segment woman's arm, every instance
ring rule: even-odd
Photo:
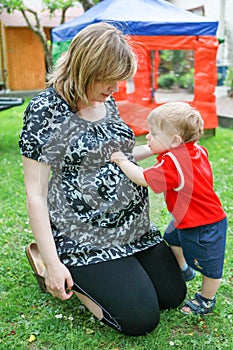
[[[67,293],[65,287],[65,283],[68,290],[71,290],[73,283],[69,270],[60,261],[57,252],[51,229],[47,204],[48,188],[48,184],[50,173],[50,166],[25,157],[23,157],[24,177],[26,191],[26,195],[28,214],[32,231],[36,241],[44,264],[45,264],[46,270],[45,282],[48,290],[52,295],[64,300],[69,299],[73,295],[71,291]]]
[[[145,159],[153,155],[153,154],[148,145],[147,144],[143,145],[135,146],[133,150],[133,155],[135,159],[136,163],[137,162],[141,160]]]
[[[147,187],[148,186],[143,174],[143,168],[142,168],[128,160],[126,156],[121,152],[116,152],[111,155],[111,161],[117,164],[128,178],[133,182],[141,186]]]

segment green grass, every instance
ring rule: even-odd
[[[232,330],[233,326],[233,259],[232,255],[233,247],[233,217],[232,213],[233,203],[232,185],[233,181],[233,166],[232,159],[233,143],[233,130],[218,128],[215,137],[204,139],[200,142],[209,150],[215,181],[215,188],[221,199],[224,207],[228,214],[229,225],[223,283],[218,293],[218,301],[214,315],[203,317],[187,317],[182,315],[178,309],[162,312],[160,325],[149,335],[136,338],[124,336],[109,328],[100,324],[81,304],[74,295],[69,301],[63,302],[39,291],[24,252],[25,247],[32,239],[26,211],[22,164],[18,148],[18,137],[22,124],[24,105],[0,112],[0,217],[0,313],[0,349],[21,350],[76,350],[80,349],[127,350],[153,350],[161,349],[204,350],[229,349],[233,348]],[[168,220],[168,214],[162,197],[150,192],[151,210],[152,221],[163,231]],[[188,296],[192,296],[195,291],[200,288],[201,279],[198,274],[194,281],[188,283]],[[144,167],[151,164],[152,160],[147,160],[141,163]],[[138,142],[144,142],[144,135],[137,138]],[[29,342],[31,335],[35,337],[34,341]]]

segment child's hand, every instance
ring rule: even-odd
[[[120,165],[120,163],[124,160],[128,160],[124,153],[123,153],[120,151],[116,152],[115,152],[111,155],[110,160],[118,165]]]

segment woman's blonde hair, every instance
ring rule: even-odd
[[[171,103],[166,103],[154,109],[148,116],[148,122],[151,128],[152,135],[153,133],[153,128],[158,128],[169,135],[179,135],[183,142],[193,142],[198,141],[203,133],[204,122],[199,112],[187,103],[183,102],[169,102]]]
[[[94,24],[90,25],[79,32],[73,39],[67,52],[60,59],[55,70],[49,77],[48,86],[53,85],[57,92],[60,93],[76,112],[77,108],[77,102],[81,100],[88,104],[87,90],[92,87],[95,82],[119,81],[128,79],[136,73],[137,67],[137,59],[128,41],[121,31],[112,25],[104,22]]]

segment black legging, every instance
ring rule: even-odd
[[[161,309],[167,309],[177,307],[184,300],[186,293],[186,285],[179,267],[169,247],[163,242],[144,251],[128,257],[81,267],[68,267],[75,283],[75,285],[73,289],[86,295],[101,307],[104,316],[102,321],[110,326],[127,335],[137,336],[146,334],[153,330],[159,323]]]

